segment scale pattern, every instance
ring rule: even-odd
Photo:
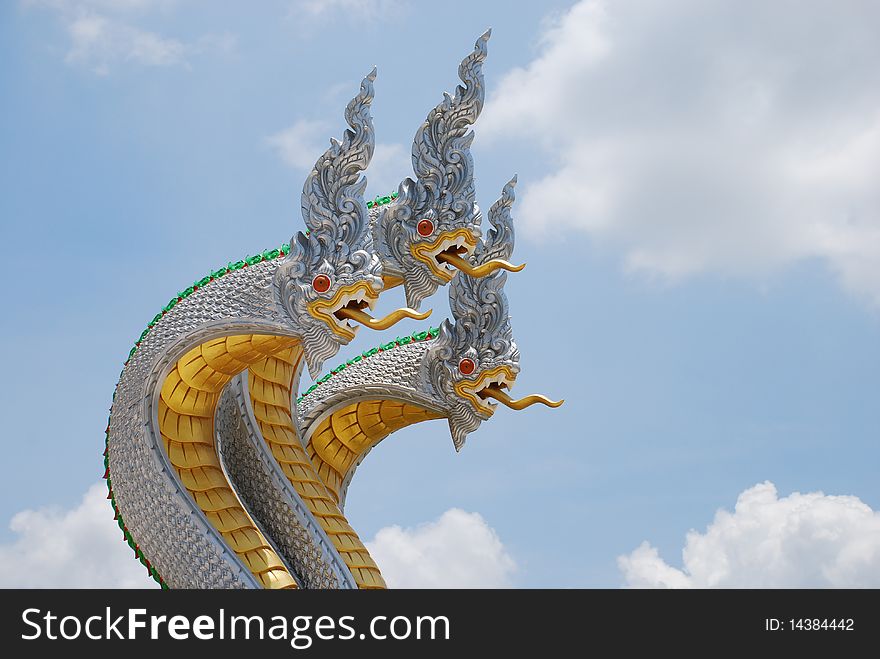
[[[266,261],[230,273],[212,282],[178,303],[163,316],[142,341],[122,372],[115,394],[110,417],[107,443],[111,493],[132,537],[167,584],[172,587],[211,588],[253,588],[261,585],[227,546],[203,513],[196,508],[162,447],[162,440],[153,430],[158,427],[159,388],[165,376],[186,351],[219,335],[260,331],[282,336],[289,333],[282,314],[275,305],[273,294],[274,261]]]
[[[347,566],[358,588],[384,588],[385,584],[378,567],[364,545],[339,508],[307,455],[293,422],[291,413],[292,385],[300,358],[298,351],[289,351],[268,358],[250,367],[248,377],[249,401],[260,435],[270,450],[281,472],[310,511]]]
[[[223,465],[233,485],[253,517],[258,521],[304,587],[330,589],[355,586],[344,566],[332,550],[332,545],[295,492],[291,492],[286,480],[277,477],[271,455],[261,449],[262,444],[254,433],[255,424],[246,411],[247,389],[240,374],[225,389],[218,404],[216,419],[217,436]]]

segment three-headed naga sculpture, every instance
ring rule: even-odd
[[[105,476],[118,523],[137,558],[164,588],[384,588],[381,573],[343,513],[346,492],[355,470],[374,445],[398,429],[425,420],[447,418],[456,450],[502,404],[517,411],[538,402],[554,407],[559,405],[538,394],[515,400],[507,393],[519,373],[519,353],[513,339],[504,287],[508,272],[523,269],[510,263],[514,240],[511,213],[516,179],[511,180],[489,212],[490,231],[482,238],[482,217],[475,200],[470,126],[476,121],[484,101],[482,65],[490,32],[486,32],[458,68],[462,84],[430,112],[415,136],[412,157],[415,179],[405,178],[394,195],[365,201],[365,176],[374,148],[371,106],[375,68],[344,111],[349,128],[318,160],[303,186],[302,211],[307,230],[280,247],[221,267],[178,294],[154,317],[129,354],[115,391],[106,437]],[[319,378],[324,362],[356,337],[357,324],[383,331],[404,318],[424,319],[429,315],[405,306],[378,320],[369,314],[380,293],[403,284],[407,303],[414,307],[448,283],[452,318],[435,328],[398,338],[362,353]],[[304,365],[316,383],[300,396],[297,390]]]

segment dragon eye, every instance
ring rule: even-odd
[[[432,221],[428,219],[422,219],[417,225],[417,230],[419,234],[424,237],[430,236],[434,231],[434,225]]]
[[[329,290],[331,284],[331,280],[329,276],[322,274],[318,274],[313,280],[312,285],[314,290],[319,293],[323,293]]]
[[[459,364],[459,371],[464,375],[469,375],[473,373],[476,367],[474,361],[468,358],[463,358]]]

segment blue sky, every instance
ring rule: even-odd
[[[762,498],[764,538],[798,542],[806,559],[779,549],[779,562],[806,561],[794,576],[758,573],[759,555],[709,585],[880,584],[878,449],[880,364],[880,55],[877,8],[869,3],[795,4],[671,2],[442,3],[371,0],[245,4],[163,0],[32,0],[0,7],[1,217],[8,282],[0,328],[6,456],[0,468],[0,574],[16,572],[27,542],[50,542],[23,522],[11,530],[6,522],[25,509],[35,525],[57,523],[74,535],[83,494],[100,476],[107,408],[124,356],[147,322],[172,294],[218,265],[284,242],[302,226],[298,198],[306,170],[343,126],[342,109],[374,63],[379,71],[373,108],[378,146],[367,193],[386,194],[409,172],[408,145],[427,112],[457,83],[456,66],[487,26],[494,28],[485,69],[488,99],[474,142],[478,200],[487,209],[513,173],[519,174],[516,260],[529,263],[507,286],[522,368],[515,391],[566,398],[562,409],[501,410],[455,455],[444,421],[401,430],[369,455],[349,491],[348,518],[365,539],[397,524],[410,542],[451,508],[467,511],[510,565],[494,585],[607,587],[660,584],[670,570],[698,584],[699,534],[721,554],[742,555],[755,485],[770,480],[779,494]],[[823,560],[840,561],[854,547],[863,547],[849,578],[834,580]],[[388,338],[364,331],[338,361]],[[448,313],[443,291],[430,301],[434,325]],[[740,497],[730,529],[714,517],[718,509],[732,510]],[[831,547],[818,543],[824,528],[842,539]],[[401,306],[401,290],[384,297],[384,308]],[[455,547],[454,529],[434,542]],[[87,523],[114,527],[110,516]]]

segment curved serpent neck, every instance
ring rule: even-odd
[[[256,587],[296,587],[291,572],[245,510],[216,461],[216,449],[213,443],[213,415],[222,382],[265,354],[286,348],[296,342],[288,317],[277,301],[274,279],[279,259],[259,260],[211,280],[181,296],[154,319],[126,363],[115,392],[107,434],[108,487],[127,540],[159,581],[172,587],[223,588]],[[174,397],[181,387],[187,391],[179,400]]]
[[[393,432],[412,424],[448,416],[443,398],[438,396],[430,383],[423,377],[421,366],[436,332],[432,330],[400,339],[369,352],[333,371],[315,388],[299,399],[297,407],[297,424],[310,459],[328,490],[342,510],[348,487],[357,468],[372,448]]]
[[[177,430],[183,422],[187,428],[187,437],[169,437],[173,430],[162,431],[159,415],[163,403],[162,391],[170,373],[180,376],[179,360],[202,346],[217,352],[221,337],[273,335],[295,338],[290,315],[279,302],[277,270],[292,250],[288,243],[216,269],[174,296],[151,320],[130,351],[116,388],[105,437],[104,465],[110,500],[123,536],[149,574],[164,587],[251,587],[268,584],[261,582],[228,545],[208,514],[225,529],[251,525],[237,498],[226,493],[218,501],[185,486],[181,469],[199,469],[200,461],[212,469],[207,485],[229,485],[209,434],[216,420],[210,417],[211,409],[177,409]],[[351,584],[352,577],[334,549],[305,534],[299,545],[299,554],[312,567],[305,581],[325,587]],[[253,527],[235,535],[255,548],[272,549],[272,543]],[[220,504],[234,504],[233,518],[217,519]],[[365,202],[370,210],[391,202],[396,194]],[[215,397],[218,393],[189,388],[191,397]],[[284,578],[273,585],[293,585],[293,578]],[[216,387],[220,373],[216,373],[208,388]],[[309,517],[299,519],[301,525],[315,524]],[[173,447],[178,462],[174,464],[168,454]],[[290,386],[296,389],[300,372]],[[189,485],[193,484],[190,473],[185,474]],[[163,410],[163,423],[170,416]]]
[[[293,399],[290,381],[297,378],[302,363],[300,350],[294,347],[252,364],[247,371],[236,376],[227,387],[218,405],[217,419],[224,419],[222,462],[236,489],[254,517],[276,541],[283,557],[292,565],[305,586],[317,583],[308,563],[300,560],[301,551],[297,544],[299,527],[291,523],[294,518],[307,517],[305,527],[318,541],[331,546],[348,569],[352,580],[342,585],[360,588],[381,588],[385,586],[378,567],[342,512],[339,480],[326,477],[327,463],[308,449],[300,433],[302,419],[295,422],[291,410]],[[334,369],[298,399],[300,415],[304,409],[303,400],[323,401],[325,393],[339,388],[345,404],[352,399],[345,386],[353,379],[338,375],[350,367],[354,380],[367,384],[366,394],[371,392],[370,384],[377,385],[386,396],[389,382],[386,369],[372,371],[374,378],[371,384],[358,374],[358,363],[367,361],[376,354],[397,349],[396,361],[412,364],[422,358],[424,341],[437,336],[438,330],[432,329],[404,337],[364,353]],[[413,407],[406,410],[407,421],[422,420],[441,416],[434,411],[420,412]],[[405,407],[402,403],[386,401],[380,416],[395,407]],[[389,420],[390,428],[397,429],[399,420]],[[418,394],[400,391],[407,400]],[[332,385],[326,385],[331,378],[335,378]],[[320,396],[314,393],[320,386]]]
[[[222,414],[230,419],[240,418],[241,432],[237,434],[238,451],[224,453],[224,463],[230,474],[245,473],[240,481],[233,475],[235,484],[256,518],[278,539],[290,537],[289,531],[277,522],[275,500],[286,499],[295,511],[305,510],[315,523],[309,527],[310,532],[333,549],[351,579],[343,585],[369,589],[386,587],[379,568],[325,486],[305,450],[292,417],[293,381],[297,380],[302,361],[302,352],[297,347],[271,355],[251,365],[246,373],[239,374],[229,386],[230,399],[221,401]],[[264,486],[256,488],[247,482],[246,466],[256,464],[247,454],[264,456]],[[298,560],[300,552],[294,543],[286,542],[281,544],[282,554],[292,563],[298,563],[304,582],[309,578],[310,566]]]

